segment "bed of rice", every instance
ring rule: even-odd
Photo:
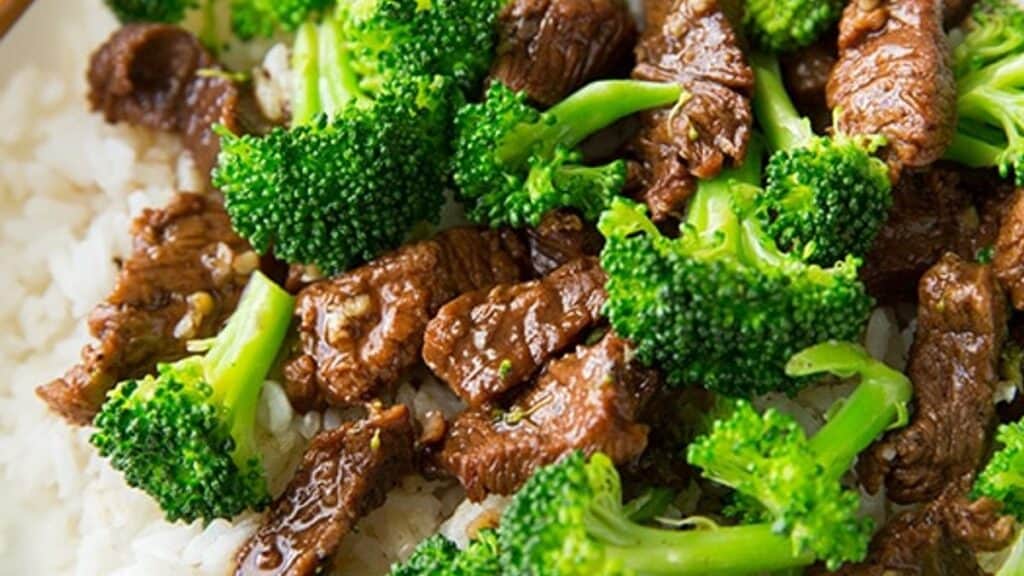
[[[147,575],[222,575],[229,571],[232,555],[257,524],[255,514],[204,526],[165,523],[158,508],[145,496],[125,486],[120,476],[89,448],[87,429],[72,429],[46,411],[32,391],[76,362],[80,348],[89,340],[84,318],[111,287],[116,273],[115,260],[130,253],[129,222],[142,208],[163,205],[176,190],[196,190],[198,179],[175,138],[122,126],[110,126],[85,109],[84,76],[88,55],[116,25],[97,0],[40,0],[0,47],[0,253],[3,271],[0,277],[0,365],[7,372],[0,385],[0,574]],[[448,485],[410,479],[390,495],[385,505],[362,521],[337,554],[337,573],[376,575],[446,521],[442,531],[460,541],[475,518],[502,506],[499,498],[477,505],[461,504],[461,491]],[[272,488],[281,489],[308,439],[324,426],[336,426],[343,416],[332,412],[299,416],[293,414],[278,385],[266,386],[259,422]],[[908,338],[895,332],[891,311],[878,311],[868,332],[872,352],[900,366]],[[822,389],[794,400],[776,399],[815,427],[836,392]],[[428,385],[417,392],[406,386],[399,397],[419,412],[448,405],[450,399],[440,387]]]

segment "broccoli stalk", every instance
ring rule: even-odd
[[[456,119],[458,138],[453,163],[454,179],[468,208],[470,219],[495,226],[537,224],[545,213],[554,208],[569,207],[579,210],[586,218],[594,220],[620,191],[625,182],[626,168],[622,160],[595,167],[581,165],[582,155],[576,148],[587,137],[623,118],[640,111],[675,104],[684,97],[679,85],[625,80],[593,82],[543,113],[525,103],[525,97],[498,83],[492,85],[484,102],[463,107]]]
[[[955,53],[955,67],[958,93],[957,104],[958,123],[953,142],[946,154],[947,158],[975,168],[997,167],[1004,178],[1014,174],[1017,185],[1024,185],[1024,11],[1009,0],[987,0],[977,5],[967,26],[967,34]]]
[[[755,141],[743,167],[724,171],[715,179],[700,182],[679,238],[664,237],[638,205],[618,198],[600,219],[599,228],[607,241],[600,258],[608,277],[606,313],[616,331],[636,344],[638,357],[646,364],[660,367],[671,385],[701,385],[729,396],[746,397],[771,391],[795,392],[807,380],[788,376],[783,369],[790,356],[811,344],[832,339],[848,340],[858,337],[868,318],[871,302],[857,276],[857,260],[848,258],[827,269],[780,251],[750,212],[748,197],[758,190],[751,185],[759,180],[759,150]]]
[[[295,299],[259,272],[253,275],[235,311],[222,331],[212,340],[195,343],[191,349],[205,348],[205,353],[158,366],[157,374],[120,383],[112,392],[94,422],[96,430],[90,439],[102,456],[123,473],[128,484],[144,490],[156,500],[170,521],[223,518],[230,518],[247,509],[263,507],[269,499],[265,474],[253,437],[257,407],[264,379],[272,366],[290,323]]]
[[[857,518],[858,493],[842,489],[839,480],[857,454],[888,428],[904,423],[911,387],[906,377],[872,360],[863,350],[850,344],[828,343],[807,350],[793,358],[789,368],[796,374],[809,375],[826,371],[841,376],[859,375],[861,383],[820,432],[809,441],[791,418],[772,412],[759,416],[743,401],[729,419],[717,422],[712,431],[689,448],[689,461],[704,468],[705,474],[758,499],[765,510],[764,521],[755,524],[684,531],[647,527],[629,520],[622,505],[619,477],[610,459],[599,453],[587,462],[579,451],[537,473],[513,499],[500,521],[499,544],[502,564],[511,573],[539,576],[608,575],[707,575],[761,573],[809,565],[820,559],[833,570],[843,563],[863,559],[870,537],[870,520]]]
[[[859,137],[839,135],[829,138],[815,135],[808,120],[800,116],[786,92],[777,59],[761,54],[750,57],[756,80],[755,113],[774,153],[766,169],[767,187],[756,199],[757,214],[766,230],[784,250],[801,254],[812,263],[829,265],[851,254],[859,258],[866,254],[887,217],[892,202],[890,181],[886,164],[871,154],[885,141],[883,137]]]
[[[843,9],[843,0],[748,0],[745,4],[744,22],[751,37],[758,46],[773,51],[788,51],[809,45],[837,22]]]
[[[1007,556],[1002,563],[996,576],[1018,576],[1024,573],[1024,529],[1018,527],[1018,531],[1017,536]]]

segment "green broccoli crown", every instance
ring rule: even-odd
[[[96,430],[90,439],[102,456],[108,458],[112,466],[122,472],[128,484],[143,490],[156,500],[170,521],[223,518],[230,518],[247,509],[264,507],[269,499],[263,466],[252,437],[261,387],[285,335],[291,319],[293,298],[257,271],[253,277],[234,315],[203,356],[192,356],[175,363],[159,366],[157,375],[123,382],[113,390],[94,422]]]
[[[1024,185],[1024,10],[1010,0],[988,0],[978,4],[967,26],[967,34],[954,53],[958,96],[957,103],[958,123],[953,142],[946,154],[947,158],[975,167],[997,167],[1005,179],[1014,174],[1017,185]]]
[[[809,45],[836,23],[841,15],[844,3],[840,0],[746,0],[745,25],[754,42],[761,47],[773,51],[788,51]]]
[[[344,107],[333,119],[321,114],[310,124],[276,129],[263,137],[222,134],[222,150],[213,181],[223,192],[234,227],[260,251],[272,249],[277,256],[289,262],[314,264],[328,274],[352,267],[400,244],[413,226],[422,221],[437,221],[444,200],[448,139],[453,93],[449,82],[440,77],[408,79],[394,82],[371,103]]]
[[[997,440],[1002,446],[992,457],[989,463],[979,476],[974,487],[975,497],[985,496],[1003,503],[1005,511],[1024,522],[1024,420],[1000,426],[997,435]]]
[[[357,0],[340,6],[339,12],[344,23],[344,34],[352,49],[357,70],[365,87],[371,90],[386,83],[389,78],[397,76],[443,75],[454,79],[458,87],[469,94],[477,92],[493,58],[498,13],[505,2],[501,0]]]
[[[884,137],[859,137],[840,135],[830,138],[815,136],[807,119],[800,116],[786,92],[777,58],[755,53],[751,58],[757,81],[755,108],[759,122],[774,152],[766,169],[766,188],[755,199],[756,214],[765,230],[783,250],[797,254],[810,263],[828,266],[849,256],[862,257],[868,252],[887,217],[892,201],[889,171],[884,162],[871,154],[884,143]]]
[[[813,343],[836,339],[856,339],[867,320],[872,304],[857,276],[858,260],[849,257],[826,269],[780,251],[742,204],[749,204],[750,187],[739,183],[758,180],[757,151],[753,150],[745,167],[724,172],[714,180],[701,182],[691,204],[688,219],[677,239],[663,236],[638,205],[618,198],[598,224],[607,241],[600,259],[608,275],[606,312],[617,332],[635,343],[641,361],[661,368],[671,385],[701,385],[729,396],[746,397],[772,391],[795,392],[807,380],[788,376],[783,369],[791,355]]]
[[[622,189],[626,175],[625,163],[618,161],[599,167],[582,166],[582,155],[576,148],[585,138],[620,119],[642,110],[669,105],[681,100],[682,92],[677,85],[635,81],[618,80],[591,83],[544,113],[526,104],[524,94],[514,92],[498,82],[492,85],[484,102],[465,106],[456,117],[457,142],[453,164],[454,179],[468,208],[470,218],[481,223],[519,226],[538,223],[544,214],[555,207],[570,207],[578,210],[593,221]]]
[[[183,20],[188,11],[198,7],[198,0],[105,0],[106,4],[122,23],[141,22],[177,23]]]
[[[231,15],[232,29],[240,39],[249,39],[256,37],[270,37],[279,31],[294,31],[315,16],[327,12],[334,4],[334,0],[231,0]]]
[[[440,535],[435,535],[420,543],[406,562],[392,567],[390,576],[499,576],[502,572],[499,560],[497,534],[492,530],[482,530],[463,552],[451,541]]]

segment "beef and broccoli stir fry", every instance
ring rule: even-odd
[[[93,54],[88,71],[88,102],[105,120],[179,134],[208,190],[144,212],[132,226],[134,252],[121,263],[115,288],[90,316],[91,342],[64,376],[38,388],[38,396],[71,425],[92,426],[91,442],[130,485],[150,494],[170,521],[206,522],[261,510],[262,524],[237,553],[235,574],[311,575],[328,571],[339,544],[409,475],[460,485],[469,501],[508,496],[508,508],[462,546],[437,533],[392,567],[393,576],[719,575],[785,573],[867,575],[1024,574],[1024,351],[1024,8],[1011,0],[644,0],[639,19],[624,0],[106,0],[123,25]],[[271,489],[258,447],[255,416],[265,380],[278,381],[298,412],[344,410],[345,420],[313,437],[286,488]],[[277,81],[287,95],[276,114],[265,106],[250,70],[231,70],[218,59],[226,45],[271,39],[288,45],[290,69]],[[866,341],[873,312],[884,305],[912,342],[904,360]],[[458,412],[421,414],[395,395],[400,386],[429,381],[445,387]],[[830,395],[815,426],[789,409],[822,390]]]

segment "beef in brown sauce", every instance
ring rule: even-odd
[[[550,358],[573,345],[586,331],[597,323],[606,297],[604,289],[606,277],[595,258],[584,258],[562,266],[543,279],[519,284],[506,284],[465,294],[445,305],[427,327],[422,356],[430,369],[470,406],[478,406],[491,401],[532,377]]]
[[[905,167],[923,167],[939,159],[951,141],[956,123],[956,89],[950,66],[950,51],[943,27],[943,3],[939,0],[859,0],[848,3],[840,23],[839,58],[828,84],[828,107],[838,110],[837,127],[841,133],[852,135],[884,135],[887,139],[885,155],[895,175]]]
[[[145,210],[132,224],[133,253],[122,265],[113,291],[90,315],[88,327],[98,341],[83,348],[82,362],[62,377],[37,389],[37,393],[56,412],[75,424],[88,424],[99,410],[108,391],[121,380],[141,377],[154,371],[157,363],[177,360],[187,355],[186,341],[214,336],[234,309],[252,271],[258,267],[259,259],[246,242],[235,234],[221,203],[203,196],[180,193],[166,208]]]
[[[383,503],[388,492],[403,477],[413,471],[414,434],[408,410],[403,405],[370,415],[367,419],[318,434],[304,454],[302,463],[283,494],[275,500],[259,528],[237,555],[236,576],[273,575],[303,576],[317,574],[324,568],[342,540],[362,517]]]
[[[620,464],[633,460],[642,453],[646,445],[648,428],[636,422],[637,415],[657,386],[658,380],[655,372],[631,363],[627,342],[609,333],[596,345],[578,348],[575,352],[550,362],[535,384],[505,410],[485,406],[469,409],[451,423],[446,439],[437,455],[438,464],[460,480],[471,500],[478,501],[490,493],[512,494],[539,468],[574,450],[582,450],[587,453],[603,452]]]
[[[814,128],[817,133],[825,133],[832,125],[832,113],[827,104],[826,92],[828,81],[837,59],[835,35],[830,33],[811,45],[794,51],[780,55],[780,61],[787,89],[795,104],[803,115],[810,119]]]
[[[884,483],[888,499],[898,503],[926,502],[939,496],[946,487],[973,475],[984,459],[995,421],[994,388],[998,381],[1000,357],[1007,332],[1007,308],[1004,294],[989,266],[968,263],[949,253],[922,278],[919,288],[918,327],[911,351],[907,373],[914,386],[913,413],[910,424],[885,436],[857,463],[861,482],[874,494]]]
[[[603,245],[603,239],[596,227],[576,214],[565,211],[552,211],[545,215],[538,226],[526,229],[525,234],[529,248],[531,267],[536,276],[545,276],[561,266],[579,258],[598,255]]]
[[[555,104],[589,81],[609,75],[628,60],[636,35],[636,27],[626,2],[622,0],[511,0],[501,12],[498,25],[499,39],[497,54],[491,70],[491,81],[499,81],[515,91],[525,91],[529,99],[545,107]]]
[[[387,396],[392,388],[418,361],[427,323],[444,304],[461,293],[521,279],[525,267],[526,249],[512,233],[505,231],[484,231],[466,228],[446,231],[434,239],[407,245],[372,262],[337,277],[313,283],[298,293],[296,309],[300,339],[284,370],[287,394],[298,410],[310,410],[325,403],[344,406]]]
[[[191,33],[179,27],[161,24],[130,24],[117,31],[93,54],[88,72],[89,100],[93,109],[100,111],[109,123],[125,122],[158,130],[182,133],[185,144],[201,174],[208,177],[219,152],[219,138],[211,129],[219,122],[235,133],[261,130],[262,119],[247,94],[239,89],[233,81],[217,74],[206,76],[199,74],[199,70],[219,68],[217,62]]]
[[[998,234],[997,242],[994,248],[993,266],[998,277],[1009,294],[1014,308],[1024,311],[1024,189],[1019,189],[1013,195],[1007,205]]]
[[[708,178],[715,176],[728,162],[739,163],[744,159],[753,121],[750,101],[753,85],[753,75],[728,18],[715,0],[676,0],[666,11],[663,6],[655,7],[656,15],[648,19],[650,23],[664,15],[660,25],[645,31],[636,49],[636,64],[632,77],[643,80],[678,83],[687,91],[681,105],[642,114],[640,131],[630,146],[642,166],[643,198],[656,221],[681,216],[686,201],[694,190],[693,177]]]
[[[1008,545],[1014,534],[1014,519],[999,515],[999,504],[985,498],[973,502],[962,496],[964,488],[953,484],[941,496],[919,509],[902,513],[889,521],[873,538],[867,560],[862,563],[846,565],[836,573],[816,569],[815,574],[836,574],[840,576],[983,576],[987,573],[979,567],[975,552],[998,550]]]

